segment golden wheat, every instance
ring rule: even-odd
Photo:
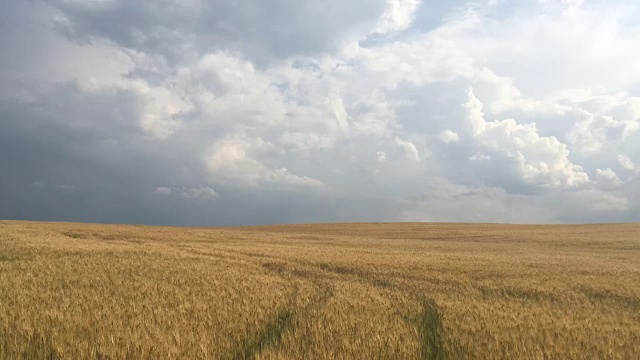
[[[517,226],[446,224],[334,224],[212,229],[18,222],[0,221],[0,357],[7,359],[472,359],[640,359],[640,226],[631,224],[574,226]]]

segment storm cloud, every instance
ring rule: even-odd
[[[425,0],[335,1],[165,0],[151,1],[7,0],[0,7],[0,218],[205,226],[305,222],[366,221],[460,221],[530,223],[640,221],[640,21],[640,5],[630,1],[437,1]]]

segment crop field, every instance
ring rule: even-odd
[[[640,359],[640,225],[529,226],[413,223],[297,225],[239,228],[182,228],[1,221],[0,226],[0,359]]]

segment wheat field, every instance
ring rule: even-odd
[[[640,225],[525,226],[415,223],[298,225],[239,228],[182,228],[1,221],[0,226],[0,357],[4,359],[640,359]]]

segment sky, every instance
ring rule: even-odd
[[[0,218],[8,219],[200,226],[369,221],[430,221],[531,223],[640,222],[640,4],[635,0],[270,0],[2,0],[0,12]]]

